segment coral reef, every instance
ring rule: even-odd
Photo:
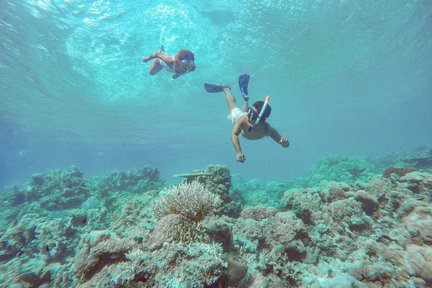
[[[96,178],[92,181],[97,183],[96,188],[103,194],[112,191],[119,191],[126,190],[130,191],[135,192],[145,191],[159,188],[163,185],[163,181],[160,177],[160,173],[158,169],[152,166],[148,165],[141,168],[127,171],[115,172],[111,173],[108,177]]]
[[[36,174],[32,176],[29,182],[21,188],[13,187],[9,202],[15,206],[23,204],[27,202],[36,202],[42,207],[48,210],[59,210],[71,208],[79,206],[89,195],[89,189],[82,177],[82,174],[75,166],[67,170],[56,170],[46,174]]]
[[[386,160],[389,166],[380,168],[368,161],[344,157],[334,157],[323,160],[310,176],[279,182],[268,182],[257,180],[244,181],[231,176],[227,166],[213,165],[183,175],[184,181],[177,186],[167,187],[156,169],[150,166],[125,172],[116,172],[106,177],[84,178],[77,168],[35,175],[21,187],[11,187],[0,195],[4,208],[0,213],[0,287],[269,287],[432,287],[432,174],[429,166],[417,166],[413,169],[399,164],[400,159]]]
[[[126,261],[126,253],[130,251],[133,246],[133,242],[127,239],[117,239],[111,232],[104,230],[106,231],[93,231],[83,236],[77,248],[78,252],[74,259],[74,272],[78,279],[83,280],[90,280],[95,274],[106,266],[116,263]]]
[[[311,174],[312,176],[309,183],[309,187],[315,185],[323,180],[343,182],[346,183],[350,183],[354,182],[358,180],[363,182],[368,180],[374,177],[376,169],[374,164],[368,161],[347,156],[331,156],[333,157],[328,157],[321,160]]]
[[[385,178],[389,178],[394,174],[399,175],[397,176],[401,177],[407,174],[407,173],[415,171],[416,169],[412,167],[389,167],[384,171],[383,175]]]
[[[237,175],[232,177],[235,181],[232,186],[233,186],[232,191],[233,196],[232,198],[239,202],[243,203],[247,206],[253,207],[260,206],[271,207],[279,209],[282,209],[283,207],[280,202],[280,199],[283,195],[285,190],[293,186],[293,183],[288,183],[271,181],[267,182],[258,179],[254,179],[247,181],[245,181]]]

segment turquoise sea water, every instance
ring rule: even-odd
[[[23,1],[0,0],[0,183],[5,184],[26,180],[33,173],[76,165],[87,175],[154,164],[165,177],[215,163],[226,164],[233,173],[243,177],[276,180],[303,175],[312,169],[319,159],[331,155],[380,156],[412,149],[432,143],[432,1],[228,1]],[[229,83],[240,101],[236,78],[243,73],[251,74],[249,89],[253,101],[262,100],[266,94],[271,96],[272,116],[267,120],[291,141],[287,150],[268,139],[253,142],[240,139],[247,161],[243,164],[237,163],[230,139],[231,125],[226,118],[226,104],[222,94],[206,94],[203,89],[203,82]],[[195,52],[197,71],[174,80],[165,71],[151,77],[148,73],[149,64],[140,62],[140,57],[156,51],[161,44],[169,54],[185,47]]]

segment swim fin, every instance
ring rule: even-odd
[[[212,93],[222,92],[224,88],[231,88],[227,85],[217,85],[206,83],[204,83],[204,88],[207,92]]]
[[[239,76],[238,82],[241,93],[245,101],[247,101],[249,100],[248,89],[248,84],[250,77],[250,75],[246,74]]]

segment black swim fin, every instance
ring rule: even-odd
[[[204,88],[207,92],[212,93],[222,92],[224,88],[231,88],[227,85],[217,85],[206,83],[204,83]]]
[[[249,100],[248,89],[248,84],[250,77],[250,75],[246,74],[239,76],[238,82],[241,93],[245,101]]]

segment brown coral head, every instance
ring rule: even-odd
[[[396,174],[400,177],[404,176],[407,174],[417,170],[413,167],[388,167],[384,172],[383,174],[384,178],[390,178],[392,174]]]

